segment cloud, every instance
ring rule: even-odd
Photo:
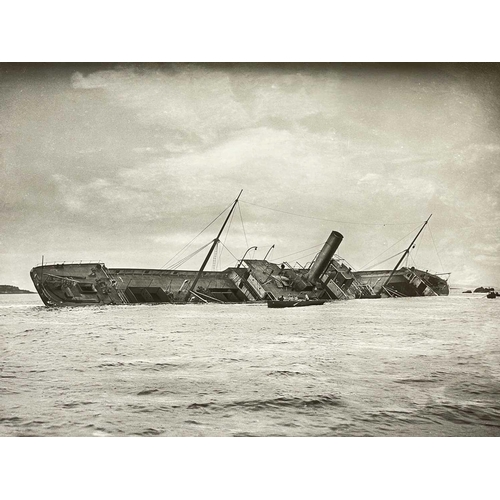
[[[358,182],[359,184],[366,183],[370,184],[374,184],[379,182],[381,176],[378,174],[372,173],[368,173],[359,179]]]
[[[181,139],[185,140],[187,148],[192,143],[209,143],[217,138],[218,134],[225,130],[237,129],[248,125],[249,120],[246,112],[233,96],[229,76],[225,72],[201,70],[187,65],[183,71],[137,71],[133,68],[118,70],[110,70],[94,73],[85,77],[77,72],[72,78],[72,84],[75,89],[101,89],[112,105],[121,106],[133,110],[137,119],[146,123],[159,124],[174,132],[170,138],[174,141],[174,146],[178,151],[179,145],[176,140],[175,132],[181,135]]]

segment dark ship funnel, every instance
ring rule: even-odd
[[[343,235],[336,231],[332,231],[328,239],[318,255],[311,268],[305,277],[310,282],[314,284],[326,270],[331,260],[339,246],[343,238]]]

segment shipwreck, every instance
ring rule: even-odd
[[[172,304],[201,303],[232,303],[290,301],[331,301],[389,296],[448,295],[448,287],[445,280],[417,269],[398,268],[399,264],[391,271],[373,271],[355,272],[336,252],[344,237],[337,231],[332,231],[311,263],[304,267],[298,265],[292,266],[288,262],[274,263],[265,259],[247,259],[245,254],[236,265],[221,271],[208,271],[206,267],[241,196],[241,191],[230,209],[216,237],[209,243],[210,247],[199,270],[126,268],[109,268],[102,262],[62,262],[48,264],[44,262],[30,270],[30,276],[41,299],[46,306],[56,307],[65,306],[116,305],[168,303]]]

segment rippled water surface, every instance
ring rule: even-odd
[[[37,295],[0,295],[0,435],[5,436],[390,436],[500,436],[500,299],[490,300],[481,295],[453,295],[446,297],[346,301],[299,309],[269,309],[264,305],[141,305],[50,309],[43,306]]]

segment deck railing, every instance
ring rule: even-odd
[[[59,261],[38,263],[36,267],[54,265],[60,265],[65,264],[63,265],[86,264],[105,264],[101,261],[89,261],[82,260],[78,261]]]

